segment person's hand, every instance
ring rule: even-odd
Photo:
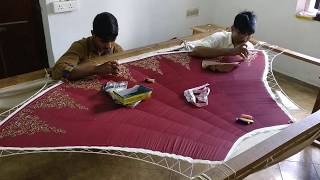
[[[108,61],[110,62],[107,62],[98,66],[96,66],[96,73],[99,74],[103,75],[108,74],[114,75],[118,74],[119,70],[119,64],[117,62],[113,61]]]
[[[211,71],[216,72],[220,72],[225,73],[230,72],[239,66],[239,62],[235,62],[231,63],[218,63],[213,65],[209,65],[208,67]]]
[[[243,44],[241,44],[235,47],[234,50],[235,55],[240,55],[243,59],[247,59],[247,58],[249,54],[249,50],[248,52],[247,46],[244,42]]]

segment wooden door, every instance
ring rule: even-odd
[[[43,30],[39,0],[1,0],[0,13],[0,78],[3,78],[19,74],[30,72],[48,67],[48,60],[46,51],[44,34]]]

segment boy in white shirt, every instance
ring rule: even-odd
[[[256,23],[256,17],[253,12],[245,11],[238,14],[235,18],[234,23],[231,28],[231,32],[219,32],[215,33],[202,41],[193,49],[192,54],[193,56],[205,58],[213,58],[221,56],[226,56],[239,55],[244,58],[244,59],[248,57],[249,53],[248,49],[253,49],[253,45],[249,41],[252,35],[255,31]]]

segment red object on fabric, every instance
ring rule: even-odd
[[[212,160],[223,160],[236,140],[243,135],[255,129],[272,126],[286,124],[290,120],[287,116],[277,105],[268,93],[262,80],[265,64],[263,52],[258,52],[250,63],[244,62],[238,57],[226,57],[221,61],[228,62],[241,62],[238,68],[229,73],[215,73],[201,68],[201,60],[190,56],[186,53],[155,56],[121,66],[121,76],[115,78],[107,76],[89,80],[84,80],[71,83],[65,83],[52,89],[29,104],[0,126],[0,147],[52,147],[75,146],[105,146],[138,148],[190,157],[195,159]],[[136,84],[142,84],[153,89],[152,97],[132,109],[115,104],[110,97],[100,90],[101,86],[109,80],[118,81],[128,80],[130,88]],[[205,84],[210,83],[209,106],[198,108],[186,102],[183,94],[184,90]],[[255,117],[255,123],[251,125],[244,125],[234,120],[241,114],[249,114]],[[145,78],[152,78],[156,80],[154,84],[144,83]]]

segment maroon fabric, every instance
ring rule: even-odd
[[[89,80],[84,80],[72,83],[66,83],[51,90],[31,103],[4,123],[0,128],[0,147],[50,147],[73,146],[107,146],[139,148],[191,157],[195,159],[214,160],[223,160],[235,141],[243,135],[255,129],[277,125],[285,124],[290,120],[270,97],[262,81],[265,62],[263,54],[259,51],[250,63],[243,62],[237,57],[223,58],[225,62],[241,61],[240,67],[229,73],[215,73],[201,69],[201,59],[192,58],[186,53],[156,56],[121,66],[121,77],[101,77]],[[114,104],[110,97],[100,91],[101,85],[112,79],[113,81],[129,80],[130,87],[136,84],[142,84],[153,89],[152,98],[141,103],[134,109],[127,108]],[[183,95],[184,90],[205,84],[209,82],[211,91],[209,98],[209,105],[203,108],[199,108],[187,103]],[[255,117],[255,123],[251,125],[240,124],[234,120],[241,114],[249,114]],[[153,84],[144,83],[145,78],[154,78],[157,82]]]

